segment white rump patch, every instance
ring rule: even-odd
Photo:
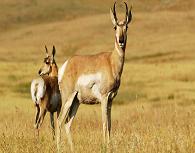
[[[66,68],[68,61],[68,60],[62,65],[63,66],[59,68],[58,75],[58,83],[60,83],[61,82],[64,75],[64,72]]]
[[[41,78],[37,79],[36,79],[32,81],[31,86],[31,92],[32,100],[36,103],[38,104],[40,102],[41,98],[43,98],[45,94],[46,88],[44,80]]]
[[[90,88],[92,92],[96,98],[101,99],[100,86],[100,85],[102,78],[102,74],[100,73],[96,73],[94,74],[86,74],[86,75],[84,74],[79,77],[77,83],[78,86],[82,88],[82,87],[86,88]]]

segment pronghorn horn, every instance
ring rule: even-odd
[[[125,3],[126,11],[126,20],[128,16],[128,7],[126,2],[123,3]]]
[[[117,22],[116,9],[116,0],[114,3],[113,10],[113,14],[116,21]]]
[[[53,47],[52,54],[54,58],[56,51],[54,44]]]
[[[127,24],[131,21],[132,17],[131,11],[132,7],[131,5],[131,8],[128,12],[128,7],[126,2],[124,2],[126,7],[126,22]]]
[[[49,55],[48,54],[48,50],[45,44],[46,53],[48,57]]]

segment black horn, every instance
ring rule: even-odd
[[[132,17],[131,11],[132,7],[132,5],[130,10],[129,11],[128,6],[126,2],[123,3],[125,3],[126,11],[126,20],[127,24],[131,21]]]
[[[45,44],[46,53],[48,57],[48,50]]]
[[[54,44],[53,47],[52,54],[54,58],[56,51]]]
[[[116,0],[114,3],[113,10],[113,14],[116,21],[117,22],[116,9]]]
[[[128,15],[128,7],[126,2],[123,3],[125,3],[126,11],[126,19]]]

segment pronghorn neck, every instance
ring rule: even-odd
[[[55,62],[53,65],[52,63],[51,69],[52,69],[49,75],[49,76],[53,77],[57,77],[58,75],[58,68]]]
[[[113,74],[116,78],[120,79],[121,74],[122,74],[124,62],[125,56],[125,54],[126,42],[124,48],[121,48],[118,44],[116,38],[115,40],[115,47],[114,51],[113,51],[111,56],[112,70]]]

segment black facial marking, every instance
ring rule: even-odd
[[[46,63],[48,58],[44,58],[44,63]]]
[[[50,57],[46,57],[45,59],[44,57],[44,63],[49,64],[50,64]]]

